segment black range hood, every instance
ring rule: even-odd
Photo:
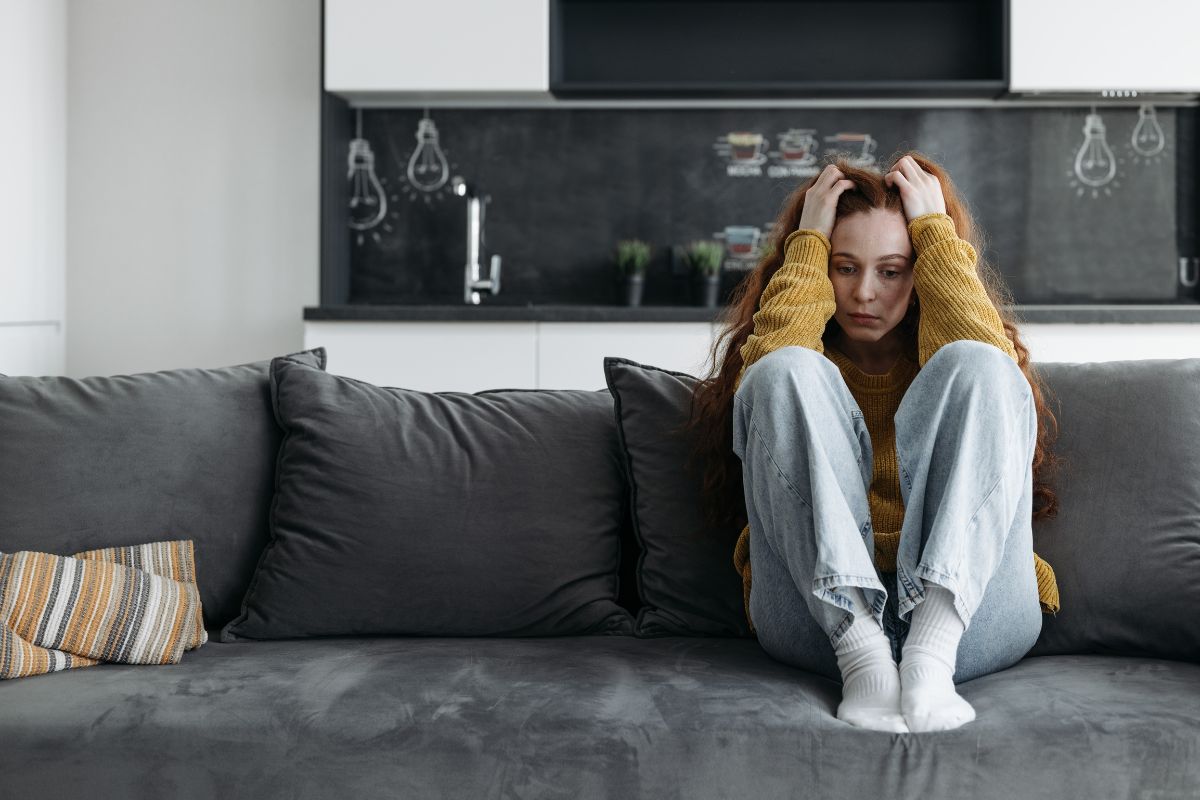
[[[572,0],[550,0],[550,92],[559,98],[772,97],[928,97],[997,98],[1007,93],[1008,12],[1005,0]]]

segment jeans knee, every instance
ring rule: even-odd
[[[967,384],[976,385],[987,382],[997,382],[1009,385],[1021,396],[1031,396],[1032,391],[1023,371],[1014,359],[1005,351],[990,343],[967,339],[954,341],[941,346],[926,363],[922,370],[944,371],[968,374],[972,378]]]
[[[774,350],[761,357],[747,368],[735,396],[743,396],[751,394],[760,394],[766,390],[777,390],[783,387],[796,387],[805,385],[805,381],[797,380],[798,376],[810,376],[827,366],[836,369],[835,365],[822,354],[810,348],[796,345],[789,345]]]

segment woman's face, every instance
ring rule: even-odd
[[[913,290],[913,251],[904,215],[900,212],[872,209],[839,218],[832,232],[829,277],[834,289],[836,301],[835,318],[848,338],[866,344],[878,342],[897,326],[907,313]],[[857,319],[852,314],[871,314],[874,319]]]

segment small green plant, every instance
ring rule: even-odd
[[[635,239],[630,239],[617,242],[616,262],[621,273],[625,275],[640,275],[645,273],[651,254],[651,248],[649,244],[641,240]]]
[[[719,242],[710,240],[698,240],[689,244],[685,250],[684,257],[692,270],[698,273],[708,275],[718,274],[721,269],[724,253],[723,245]]]

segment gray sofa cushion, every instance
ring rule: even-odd
[[[794,797],[879,798],[923,795],[935,798],[1194,798],[1200,771],[1200,664],[1113,656],[1056,656],[1024,659],[1012,668],[959,685],[958,690],[977,711],[977,719],[951,732],[889,734],[855,728],[835,718],[840,685],[771,660],[753,639],[584,637],[528,639],[403,638],[315,639],[236,645],[210,642],[175,665],[161,667],[108,665],[0,683],[0,772],[11,797],[231,798],[434,797],[689,798]]]
[[[1061,597],[1061,612],[1044,618],[1042,633],[1030,655],[1069,653],[1128,653],[1200,661],[1200,478],[1200,358],[1037,364],[1057,399],[1052,404],[1061,429],[1055,450],[1065,462],[1055,483],[1062,507],[1058,517],[1034,524],[1034,548],[1055,570]]]
[[[198,582],[207,627],[217,629],[235,615],[267,537],[267,520],[280,433],[271,410],[268,377],[269,360],[213,369],[186,369],[106,377],[0,377],[0,551],[34,550],[64,555],[91,549],[171,539],[194,539]],[[320,348],[292,357],[316,370],[325,368],[325,350]]]
[[[702,514],[702,475],[685,469],[690,447],[687,437],[674,433],[687,419],[696,377],[616,357],[604,358],[604,371],[614,402],[621,447],[630,493],[634,530],[641,549],[637,567],[638,588],[643,606],[638,613],[637,632],[639,636],[689,635],[751,636],[744,612],[742,580],[732,563],[733,543],[739,531],[712,530]]]
[[[631,634],[633,617],[616,603],[623,490],[611,398],[606,391],[496,390],[474,395],[456,392],[429,393],[375,385],[326,373],[293,358],[274,360],[271,381],[275,413],[286,434],[280,449],[269,542],[238,617],[223,629],[222,641],[358,634],[541,636],[590,633]]]

